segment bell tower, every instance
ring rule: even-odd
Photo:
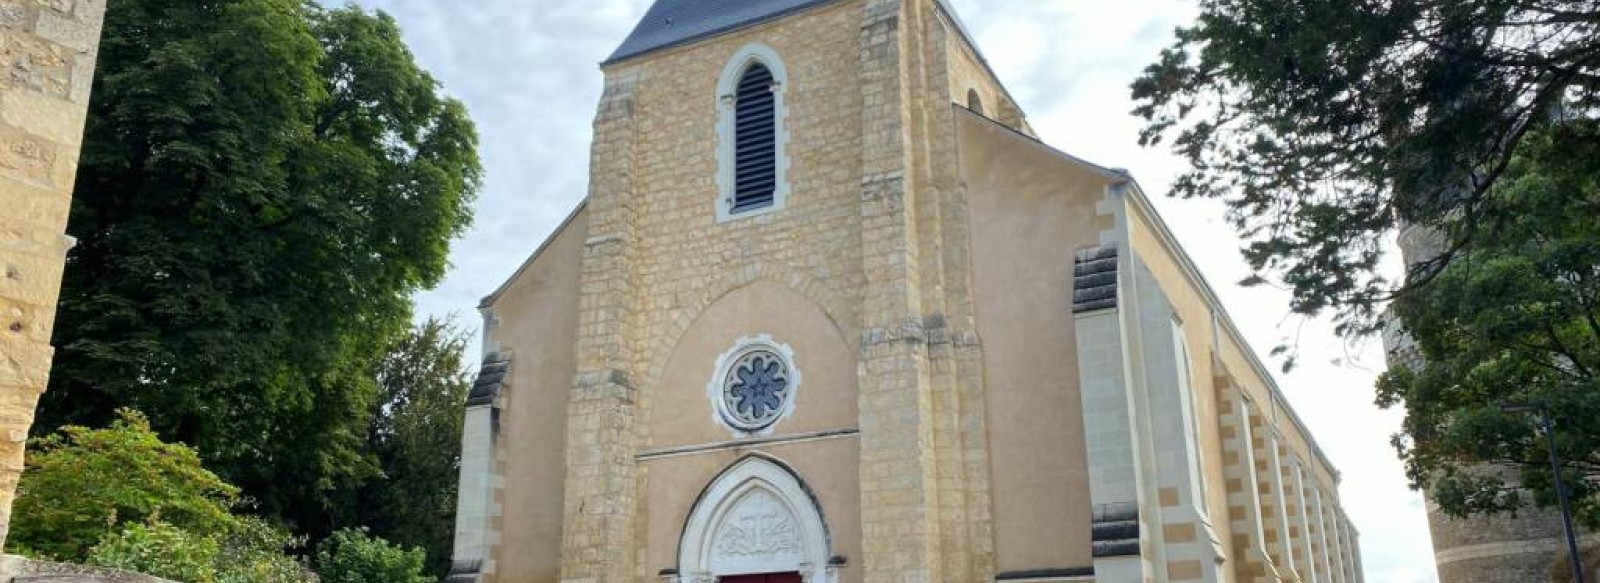
[[[859,513],[860,556],[840,557],[866,581],[980,581],[995,577],[982,394],[981,345],[975,332],[965,210],[954,150],[956,104],[986,102],[997,120],[1024,134],[1032,132],[943,0],[752,0],[735,4],[692,0],[658,0],[619,50],[603,64],[605,89],[595,120],[576,350],[578,367],[569,395],[560,580],[617,583],[656,576],[645,493],[663,487],[640,462],[640,453],[658,445],[645,419],[660,405],[662,366],[696,313],[728,290],[758,280],[773,280],[814,300],[843,332],[855,353],[859,444]]]

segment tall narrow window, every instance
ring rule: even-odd
[[[763,214],[779,212],[786,207],[791,188],[788,182],[789,160],[786,150],[789,139],[785,98],[789,83],[786,67],[775,50],[765,45],[753,43],[737,51],[727,63],[718,81],[716,97],[718,110],[717,135],[717,179],[716,220],[720,222],[733,221]]]
[[[974,88],[968,91],[967,98],[967,108],[971,111],[979,115],[985,115],[983,104],[981,98]]]
[[[1185,435],[1190,463],[1191,478],[1197,490],[1195,506],[1203,513],[1207,511],[1206,501],[1208,497],[1204,471],[1204,457],[1198,443],[1200,436],[1200,418],[1192,381],[1193,377],[1192,365],[1188,344],[1185,337],[1181,322],[1173,320],[1172,327],[1179,395],[1186,428]]]
[[[731,212],[738,213],[769,206],[774,203],[777,183],[776,116],[776,100],[773,74],[763,63],[755,62],[748,67],[741,77],[735,97],[736,122],[735,126],[735,183]]]

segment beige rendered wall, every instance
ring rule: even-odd
[[[647,571],[676,568],[679,536],[700,492],[723,470],[749,453],[763,452],[790,464],[819,495],[819,502],[833,539],[833,554],[860,558],[859,461],[857,430],[857,365],[853,348],[837,326],[817,304],[796,291],[769,279],[760,279],[728,293],[699,315],[683,336],[665,345],[677,346],[658,383],[654,384],[653,406],[642,430],[650,437],[643,470],[646,494],[643,511]],[[718,358],[741,338],[764,334],[794,350],[793,368],[800,374],[795,390],[795,415],[779,422],[768,439],[782,441],[826,433],[836,436],[787,444],[736,446],[729,431],[716,421],[707,386],[715,376]],[[845,569],[846,581],[860,580],[859,569]],[[665,452],[709,447],[716,449],[675,454]]]
[[[15,0],[0,4],[0,59],[4,59],[5,80],[0,83],[0,544],[5,540],[16,483],[23,467],[24,447],[39,395],[46,387],[53,351],[50,345],[65,256],[72,242],[64,236],[105,7],[104,0]]]
[[[496,566],[496,581],[511,583],[554,583],[558,578],[568,392],[576,370],[574,346],[578,327],[578,273],[587,232],[587,215],[581,208],[485,306],[500,324],[489,331],[489,341],[512,355],[510,382],[504,391],[495,461],[505,482],[498,502],[503,514],[497,525],[502,537],[492,553]]]
[[[969,198],[977,325],[983,344],[996,538],[1000,572],[1083,567],[1092,565],[1090,537],[1091,512],[1072,311],[1074,251],[1100,242],[1096,206],[1105,194],[1106,179],[1080,165],[1064,163],[1060,154],[993,122],[964,113],[957,116],[961,170]]]
[[[762,279],[728,293],[700,315],[682,337],[666,345],[677,347],[653,393],[655,403],[645,423],[644,433],[650,436],[648,451],[725,442],[734,438],[729,431],[715,421],[707,386],[716,375],[717,359],[741,338],[764,334],[794,350],[793,366],[802,375],[795,391],[796,407],[794,415],[775,426],[773,438],[824,431],[853,430],[857,425],[856,362],[854,350],[840,329],[817,304],[796,291],[768,279]]]

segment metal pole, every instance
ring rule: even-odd
[[[1562,517],[1566,540],[1576,583],[1587,583],[1578,549],[1577,541],[1556,447],[1551,416],[1547,402],[1539,402],[1537,406],[1541,414],[1542,423],[1547,438],[1554,480]]]

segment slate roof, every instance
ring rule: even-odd
[[[634,30],[623,43],[603,64],[609,64],[646,53],[683,44],[774,19],[835,0],[656,0]],[[962,34],[966,36],[966,30],[944,0],[939,0],[940,7],[955,20]]]
[[[468,396],[466,407],[470,408],[478,406],[493,405],[502,391],[506,374],[511,361],[498,353],[485,356],[484,362]]]
[[[1113,244],[1107,244],[1100,247],[1078,252],[1075,261],[1074,313],[1081,313],[1117,307],[1118,265],[1118,248]]]
[[[657,0],[625,41],[605,62],[611,63],[648,52],[681,44],[780,17],[784,15],[833,0]]]

